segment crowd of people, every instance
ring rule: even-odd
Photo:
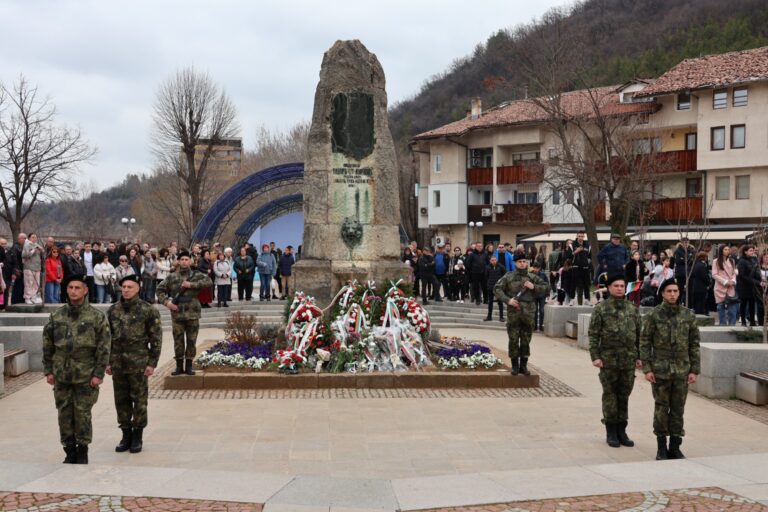
[[[484,245],[477,241],[464,250],[449,243],[439,244],[434,248],[421,247],[415,242],[401,248],[401,260],[412,267],[414,289],[426,305],[430,301],[472,302],[489,307],[486,321],[491,321],[494,306],[493,287],[505,273],[515,270],[515,256],[525,255],[531,272],[550,282],[551,297],[538,299],[535,317],[535,327],[543,331],[544,304],[548,302],[563,305],[594,304],[608,296],[606,283],[607,275],[623,274],[628,284],[628,299],[636,305],[653,306],[661,303],[660,284],[671,278],[682,284],[680,301],[699,314],[717,313],[719,325],[735,325],[739,320],[743,326],[763,325],[765,300],[768,287],[768,249],[759,254],[756,245],[714,244],[705,241],[697,250],[686,236],[673,246],[641,249],[638,241],[624,243],[620,234],[612,234],[609,242],[597,252],[597,264],[593,266],[593,254],[584,232],[580,231],[575,238],[549,245],[533,245],[502,243]],[[504,320],[504,308],[500,303],[500,320]]]
[[[15,244],[9,247],[6,239],[0,239],[0,307],[9,304],[53,304],[65,302],[60,284],[75,275],[86,275],[89,303],[115,303],[119,297],[119,281],[130,274],[138,277],[141,285],[140,298],[150,303],[155,303],[157,287],[168,275],[177,269],[178,244],[174,242],[159,248],[146,243],[87,242],[61,243],[49,236],[43,244],[35,233],[20,233]],[[235,289],[238,301],[253,301],[254,280],[259,282],[259,301],[268,301],[284,298],[290,293],[290,279],[296,258],[290,244],[281,250],[273,242],[262,245],[260,252],[248,242],[236,251],[217,242],[212,245],[194,244],[190,249],[193,268],[209,276],[214,286],[200,292],[201,307],[208,308],[215,302],[217,307],[228,307]]]

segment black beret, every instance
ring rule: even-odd
[[[666,287],[670,285],[678,285],[678,284],[675,278],[669,278],[661,283],[659,287],[658,292],[663,292]]]
[[[77,281],[84,283],[87,283],[87,277],[86,275],[74,274],[76,275],[71,275],[62,280],[62,285],[61,283],[62,288],[66,289],[66,288],[70,282]]]
[[[177,256],[178,260],[179,259],[183,257],[187,257],[191,258],[190,252],[184,249],[183,249],[181,250],[180,250]]]
[[[614,273],[616,274],[612,274],[608,275],[605,281],[606,286],[610,286],[613,282],[620,280],[625,282],[626,284],[626,279],[624,275],[620,273]]]
[[[527,260],[528,259],[526,255],[521,253],[516,253],[514,256],[514,261],[525,260]]]
[[[126,276],[119,280],[118,285],[122,286],[124,282],[129,281],[136,282],[134,283],[140,284],[140,277],[134,274],[130,274]]]

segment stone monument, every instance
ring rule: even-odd
[[[295,288],[315,297],[322,303],[328,301],[339,288],[352,278],[361,281],[373,279],[383,288],[388,279],[395,280],[409,276],[410,268],[399,261],[399,240],[400,211],[398,171],[393,140],[388,125],[387,103],[384,72],[377,58],[359,40],[336,42],[324,55],[317,87],[304,174],[303,195],[304,224],[302,259],[294,266]]]

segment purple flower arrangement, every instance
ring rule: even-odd
[[[455,358],[460,358],[464,356],[470,356],[477,353],[492,353],[489,347],[479,344],[473,343],[467,347],[461,348],[457,347],[440,349],[437,353],[437,357],[446,359]]]
[[[241,355],[246,359],[252,358],[267,359],[271,359],[273,346],[271,342],[260,345],[253,345],[228,341],[224,340],[217,343],[207,351],[211,353],[217,352],[225,356]]]

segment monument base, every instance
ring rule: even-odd
[[[327,305],[341,287],[353,280],[363,283],[369,280],[375,280],[379,290],[388,287],[389,280],[396,282],[401,279],[410,280],[411,271],[409,266],[397,260],[366,261],[346,262],[337,264],[328,260],[302,259],[293,266],[292,270],[295,281],[295,289],[315,298],[321,306]]]

